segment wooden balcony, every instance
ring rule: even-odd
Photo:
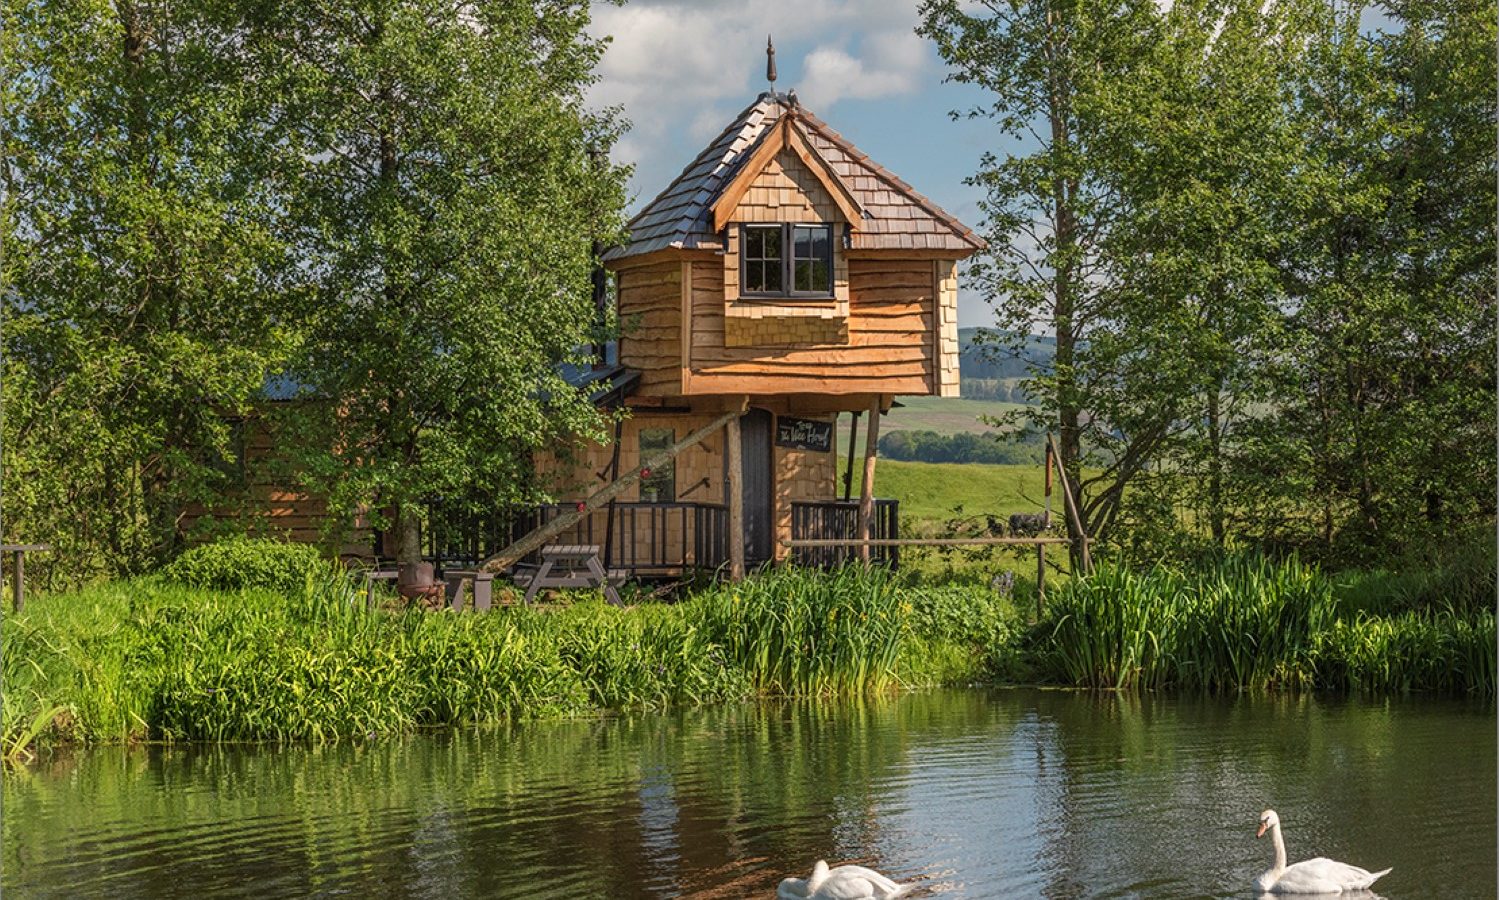
[[[631,578],[676,576],[694,570],[714,572],[726,568],[728,557],[728,508],[721,504],[692,502],[653,503],[619,501],[610,507],[600,507],[554,537],[549,544],[599,545],[607,569],[626,571]],[[525,509],[474,514],[447,508],[439,502],[429,503],[429,521],[424,533],[424,558],[440,569],[473,567],[532,530],[576,509],[575,503],[546,504]],[[791,501],[791,539],[850,540],[858,537],[858,501],[827,500],[823,501]],[[857,558],[857,547],[793,548],[789,559],[798,565],[828,569]],[[899,513],[897,500],[875,499],[872,538],[899,538]],[[874,547],[871,559],[893,567],[899,564],[898,547]],[[535,566],[541,562],[539,550],[522,559],[518,566]],[[376,557],[388,557],[377,539]]]
[[[549,543],[597,545],[602,548],[606,568],[624,570],[634,577],[677,574],[694,569],[716,570],[728,560],[728,509],[720,504],[686,502],[660,503],[616,501],[611,522],[609,507],[598,508],[553,538]],[[535,528],[548,523],[576,508],[574,503],[559,503],[479,516],[444,513],[438,504],[432,504],[423,557],[442,567],[471,567]],[[519,566],[540,564],[539,550],[520,560]]]

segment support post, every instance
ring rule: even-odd
[[[1045,555],[1045,544],[1036,544],[1037,556],[1037,604],[1036,613],[1038,622],[1042,619],[1044,612]]]
[[[611,497],[607,504],[604,543],[602,552],[603,556],[603,567],[607,573],[611,568],[613,560],[612,555],[613,531],[616,507],[616,498]],[[610,467],[610,476],[611,482],[618,479],[621,451],[623,423],[623,419],[618,419],[615,424],[614,433],[614,443]]]
[[[1077,509],[1077,499],[1074,494],[1059,452],[1055,451],[1055,441],[1052,435],[1048,434],[1048,446],[1052,447],[1056,460],[1056,470],[1060,481],[1064,499],[1064,506],[1070,522],[1069,534],[1080,544],[1080,557],[1084,575],[1091,575],[1093,570],[1089,545],[1090,540]]]
[[[742,581],[745,574],[743,479],[743,460],[740,421],[737,415],[726,424],[727,479],[725,486],[729,511],[729,548],[730,580],[734,582]]]
[[[852,415],[846,471],[844,477],[844,501],[849,501],[851,497],[852,476],[857,442],[858,423],[861,413],[853,410]]]
[[[867,542],[871,537],[874,501],[873,490],[881,408],[880,397],[876,396],[870,410],[871,418],[867,429],[863,476],[859,509],[859,527],[858,536],[861,543],[859,549],[860,560],[867,565],[871,559],[870,546]]]
[[[12,554],[12,566],[11,570],[13,602],[13,610],[18,613],[22,611],[24,600],[24,550],[15,550]]]
[[[1051,521],[1053,479],[1053,469],[1055,458],[1049,435],[1045,447],[1044,511],[1043,518],[1043,527],[1050,528]]]

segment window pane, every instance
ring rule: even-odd
[[[778,228],[757,229],[763,237],[764,252],[762,258],[778,261],[782,259],[781,242],[782,231]]]
[[[826,292],[831,290],[831,283],[829,270],[826,261],[819,258],[811,261],[807,264],[810,270],[808,290]]]
[[[768,261],[762,264],[764,268],[764,292],[773,293],[784,291],[782,276],[782,267],[778,258],[774,261]]]
[[[649,476],[641,479],[639,487],[641,499],[646,502],[656,502],[669,503],[675,500],[674,460],[669,460],[659,466],[651,469]],[[671,446],[675,439],[673,430],[645,428],[639,431],[639,448],[642,457],[654,451],[664,450]]]
[[[744,267],[744,282],[742,289],[749,292],[764,292],[763,263],[752,260],[747,260]]]
[[[744,252],[746,259],[758,259],[763,258],[763,239],[764,231],[760,229],[746,229]]]
[[[809,255],[818,260],[826,261],[831,258],[830,249],[830,229],[826,227],[811,229],[811,251]]]
[[[831,228],[827,226],[795,226],[794,230],[795,269],[794,290],[801,292],[812,292],[823,293],[831,291]]]

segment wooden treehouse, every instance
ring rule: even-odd
[[[790,557],[807,564],[833,564],[852,552],[849,547],[788,548],[788,540],[894,538],[899,530],[897,503],[872,496],[879,418],[899,395],[958,395],[957,263],[984,246],[971,230],[872,160],[787,95],[768,91],[743,111],[687,168],[631,221],[629,240],[602,256],[613,277],[621,331],[615,361],[582,376],[601,386],[597,401],[629,410],[611,442],[538,457],[536,469],[558,503],[536,509],[511,535],[535,534],[521,549],[534,555],[543,542],[600,546],[608,567],[636,577],[725,567],[731,572]],[[847,469],[841,474],[835,437],[839,413],[852,413]],[[457,560],[485,555],[433,535],[432,555]],[[859,415],[865,413],[864,465],[853,471]],[[493,569],[522,557],[512,552]]]

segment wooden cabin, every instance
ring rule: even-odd
[[[615,441],[538,458],[538,469],[560,503],[537,512],[541,519],[564,512],[641,459],[731,410],[742,410],[737,429],[721,430],[651,472],[609,507],[593,511],[568,532],[565,540],[604,545],[608,565],[638,574],[719,567],[729,556],[726,484],[741,482],[744,559],[750,565],[787,558],[790,538],[855,536],[861,472],[840,471],[835,432],[839,413],[883,414],[900,395],[958,396],[957,263],[984,246],[970,229],[872,160],[789,96],[767,91],[745,110],[629,223],[629,241],[603,255],[613,277],[621,327],[616,366],[599,373],[618,387],[611,401],[629,408]],[[895,537],[899,512],[893,502],[877,501],[875,537]],[[830,553],[798,553],[801,561],[828,561]],[[726,445],[738,430],[738,455]]]

